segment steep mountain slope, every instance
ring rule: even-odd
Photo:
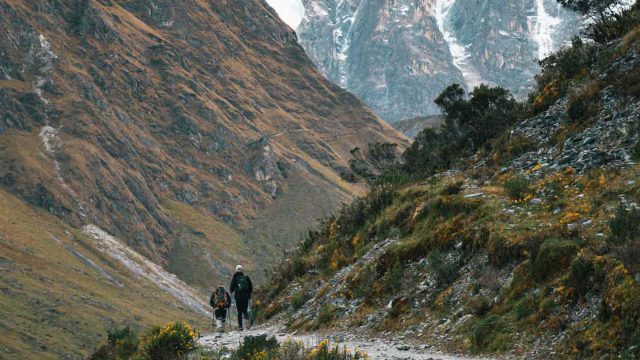
[[[128,323],[134,326],[149,326],[175,318],[184,319],[203,329],[209,325],[204,316],[206,294],[194,290],[136,253],[121,240],[108,237],[95,228],[77,229],[44,210],[33,207],[2,189],[0,195],[0,326],[3,335],[0,339],[0,359],[84,359],[107,332],[118,324]],[[159,291],[171,289],[179,291]]]
[[[536,61],[550,51],[564,45],[580,26],[578,17],[563,10],[552,0],[507,1],[489,0],[475,1],[433,0],[409,1],[404,0],[384,1],[358,0],[333,1],[327,0],[304,0],[305,16],[297,31],[300,42],[316,65],[328,78],[357,95],[385,120],[391,122],[440,113],[432,100],[448,85],[455,82],[472,88],[481,82],[505,86],[521,97],[527,94],[533,84],[533,76],[539,69]]]
[[[411,342],[416,348],[433,347],[454,352],[490,353],[509,358],[615,358],[632,359],[640,357],[640,165],[640,88],[637,84],[640,77],[640,2],[608,25],[617,36],[605,44],[574,42],[571,47],[552,55],[545,64],[526,112],[502,133],[489,139],[472,157],[461,149],[455,167],[432,175],[414,176],[400,173],[431,165],[405,156],[406,163],[391,169],[367,195],[343,207],[339,213],[328,218],[302,241],[298,251],[283,262],[264,295],[266,317],[274,316],[295,330],[325,328]],[[420,154],[441,153],[429,136],[419,137],[408,152],[421,145],[426,149]],[[485,94],[460,102],[460,108],[473,112],[476,120],[484,115],[467,107],[490,98]],[[441,135],[450,142],[453,138],[445,130],[457,113],[448,112]],[[486,114],[496,114],[491,106]]]
[[[2,3],[4,32],[11,35],[3,38],[3,101],[2,140],[4,144],[2,177],[5,188],[75,224],[94,222],[117,235],[122,235],[152,259],[160,261],[171,245],[166,236],[174,231],[172,220],[161,202],[177,200],[198,208],[238,228],[248,228],[252,218],[287,192],[287,177],[306,176],[310,182],[344,199],[356,190],[335,176],[344,164],[343,158],[353,143],[400,138],[380,122],[353,97],[323,81],[305,60],[303,52],[295,43],[295,35],[285,28],[261,2],[230,3],[150,1],[108,2],[82,1],[74,4],[9,2]]]
[[[402,136],[378,119],[358,99],[322,78],[306,57],[293,32],[285,26],[262,0],[230,1],[113,0],[45,1],[1,0],[0,5],[0,143],[0,186],[4,195],[0,206],[7,212],[18,199],[36,213],[34,229],[49,228],[40,223],[52,215],[61,243],[51,243],[39,229],[32,237],[17,233],[27,217],[10,227],[0,227],[0,237],[20,251],[2,254],[3,260],[25,271],[1,279],[18,288],[31,281],[35,290],[20,292],[15,301],[33,302],[48,288],[56,291],[65,286],[64,274],[79,266],[63,248],[73,237],[62,237],[63,228],[73,233],[83,229],[88,257],[103,251],[131,255],[146,268],[155,266],[147,259],[176,273],[182,280],[205,289],[226,281],[232,265],[241,261],[252,269],[258,260],[268,262],[312,221],[362,190],[341,180],[339,173],[347,168],[348,151],[357,144],[380,141],[405,142]],[[58,274],[55,281],[33,276],[41,257],[65,255],[47,265],[46,271]],[[116,291],[95,296],[116,313],[127,308]],[[140,293],[142,298],[156,299],[158,290],[173,292],[162,276],[142,279],[159,283],[158,287]],[[23,326],[38,324],[51,334],[58,325],[27,317]],[[103,331],[87,320],[77,330],[90,334]],[[7,349],[26,348],[33,345],[17,335],[18,345],[7,345]],[[12,307],[2,307],[2,319],[16,320]],[[114,261],[107,258],[91,261],[103,269]],[[124,298],[138,296],[127,285],[121,291]],[[74,303],[65,295],[58,303],[69,307]],[[13,301],[12,292],[2,292],[3,301]],[[130,316],[146,316],[143,305]],[[85,272],[93,266],[82,263],[78,271]],[[48,248],[35,250],[39,240]],[[97,320],[88,309],[86,319]],[[91,246],[94,237],[105,241]],[[122,241],[116,248],[111,236]],[[126,277],[135,277],[135,266]],[[118,255],[115,262],[127,263]]]

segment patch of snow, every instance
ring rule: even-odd
[[[532,36],[534,40],[538,45],[538,58],[541,60],[551,54],[554,50],[554,44],[553,37],[556,27],[561,23],[561,19],[553,16],[548,13],[545,7],[545,0],[536,0],[536,15],[533,17],[534,23]]]
[[[140,278],[148,280],[172,296],[193,311],[204,316],[209,316],[209,311],[205,303],[201,302],[201,297],[188,285],[158,265],[149,260],[100,228],[95,225],[91,224],[83,227],[83,232],[93,240],[95,248],[118,261],[136,276]]]
[[[296,30],[300,24],[303,18],[305,11],[304,5],[301,0],[267,0],[270,6],[278,13],[279,17],[293,29]]]
[[[362,1],[351,16],[345,15],[335,21],[334,26],[334,42],[336,45],[336,51],[335,60],[337,61],[339,76],[339,85],[344,88],[347,88],[348,79],[347,64],[348,56],[348,51],[350,47],[353,27],[363,3]],[[341,0],[336,4],[335,13],[340,13],[340,9],[345,5],[345,0]]]
[[[466,46],[460,44],[454,34],[449,28],[449,13],[456,0],[437,0],[436,7],[435,16],[438,27],[449,47],[450,52],[453,58],[453,63],[462,73],[465,81],[468,88],[471,89],[481,84],[483,80],[479,72],[471,62],[471,56]]]

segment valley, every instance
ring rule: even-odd
[[[339,0],[270,1],[262,0],[0,0],[0,189],[0,359],[59,359],[274,360],[622,358],[640,358],[640,56],[640,4],[621,0],[603,9],[567,1]],[[209,299],[215,288],[228,285],[238,270],[250,275],[254,285],[242,276],[236,281],[259,325],[238,332],[232,305],[225,334],[214,333],[211,304],[230,305],[225,294]]]

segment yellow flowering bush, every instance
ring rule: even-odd
[[[364,353],[358,350],[352,352],[348,348],[344,347],[335,346],[331,346],[328,339],[325,339],[321,342],[306,355],[305,360],[368,360],[369,358],[366,353]]]
[[[138,349],[143,358],[150,359],[172,359],[181,356],[194,349],[197,336],[196,332],[188,324],[180,322],[173,322],[160,327],[154,327],[141,338]]]

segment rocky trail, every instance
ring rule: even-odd
[[[402,359],[429,360],[458,360],[471,358],[458,355],[441,354],[426,347],[403,342],[377,338],[368,338],[352,333],[337,332],[333,333],[329,332],[310,333],[306,334],[288,333],[280,326],[259,326],[243,332],[237,331],[234,325],[231,330],[224,334],[212,333],[203,335],[198,341],[199,345],[207,350],[233,349],[238,348],[244,337],[264,335],[276,337],[280,343],[290,340],[304,343],[308,347],[314,347],[325,339],[330,341],[331,346],[345,347],[352,350],[359,350],[365,352],[371,359],[380,360],[398,360]]]

